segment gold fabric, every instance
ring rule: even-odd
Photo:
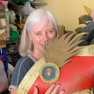
[[[87,46],[83,46],[81,50],[78,54],[78,56],[94,56],[94,44]]]
[[[94,94],[93,91],[93,89],[87,89],[85,90],[84,90],[73,93],[71,94]]]
[[[0,48],[5,48],[6,46],[6,34],[5,29],[0,29]]]
[[[2,18],[1,20],[0,18],[0,29],[3,29],[7,27],[7,25],[5,19],[6,18]]]

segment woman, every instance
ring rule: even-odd
[[[47,44],[49,40],[53,40],[55,38],[59,36],[58,33],[58,26],[56,21],[53,15],[48,10],[42,9],[37,9],[31,13],[28,17],[24,26],[24,27],[21,38],[19,50],[20,55],[24,56],[18,61],[13,73],[11,81],[10,89],[10,93],[12,94],[16,94],[17,90],[17,88],[19,85],[21,81],[24,77],[25,75],[28,71],[34,64],[37,61],[44,56],[44,45],[46,42]],[[47,90],[46,94],[56,94],[58,89],[59,89],[60,85],[53,85]],[[35,90],[34,94],[38,94],[38,91],[36,87]],[[62,94],[63,94],[62,90],[61,93]]]

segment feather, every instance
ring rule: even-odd
[[[71,57],[75,55],[80,51],[81,47],[77,46],[84,40],[82,40],[82,36],[86,34],[87,33],[80,32],[82,33],[67,33],[63,35],[59,38],[57,38],[54,40],[50,40],[47,45],[46,43],[44,49],[45,53],[44,56],[46,63],[51,62],[56,63],[54,64],[58,65],[59,68],[63,66],[68,63],[71,59]]]

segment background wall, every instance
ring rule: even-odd
[[[79,26],[79,22],[78,17],[80,17],[82,15],[87,14],[87,13],[84,8],[83,5],[84,5],[90,8],[90,9],[94,9],[94,0],[35,0],[38,1],[45,2],[48,4],[45,6],[41,6],[39,7],[43,7],[48,9],[52,11],[52,12],[55,16],[57,20],[59,25],[63,25],[61,24],[65,25],[66,30],[73,30],[78,27],[81,26],[85,25],[83,24],[84,25],[80,24]]]

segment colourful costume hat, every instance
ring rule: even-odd
[[[84,33],[73,33],[69,34],[65,34],[59,38],[57,38],[54,40],[49,42],[45,47],[45,56],[36,63],[35,64],[28,72],[20,84],[18,88],[17,94],[32,94],[34,91],[34,87],[37,86],[39,90],[39,94],[45,94],[45,91],[49,88],[51,84],[55,83],[56,84],[61,84],[60,90],[59,91],[63,89],[64,91],[65,89],[65,94],[70,94],[77,91],[86,89],[94,87],[94,53],[92,48],[94,48],[94,45],[87,46],[83,47],[78,47],[77,45],[82,42],[81,37],[82,35],[83,37]]]

